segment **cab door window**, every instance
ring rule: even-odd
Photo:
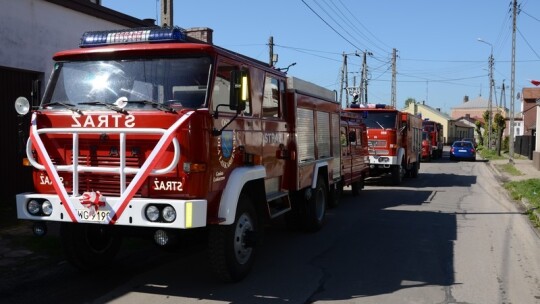
[[[285,90],[281,87],[283,83],[277,79],[270,76],[266,76],[265,81],[263,98],[262,111],[262,117],[269,118],[277,118],[282,117],[282,104],[283,96],[282,92]]]
[[[231,82],[231,71],[238,70],[242,69],[238,65],[222,61],[218,63],[214,84],[212,96],[212,109],[215,111],[231,113],[235,113],[235,110],[231,110],[229,107],[230,102]],[[251,105],[249,95],[246,104],[246,107],[242,114],[246,115],[251,115]],[[248,77],[249,80],[249,74]]]

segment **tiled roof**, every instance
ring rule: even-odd
[[[465,102],[458,106],[451,108],[454,109],[470,109],[474,108],[487,109],[489,105],[489,100],[485,99],[481,96],[478,96],[478,97],[474,99],[467,102]],[[494,103],[493,101],[492,107],[494,107]]]

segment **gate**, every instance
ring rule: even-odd
[[[0,197],[2,204],[14,204],[15,200],[15,194],[27,191],[33,191],[31,167],[22,166],[22,158],[25,157],[24,151],[30,123],[30,114],[23,117],[19,117],[14,108],[14,103],[17,97],[24,96],[30,101],[32,100],[32,89],[34,81],[39,79],[44,74],[36,72],[26,71],[0,67],[0,128],[1,132],[0,167],[0,178],[4,181],[2,187],[0,187]]]

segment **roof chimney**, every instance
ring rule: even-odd
[[[205,27],[193,27],[195,28],[190,28],[186,29],[186,35],[191,38],[197,40],[210,44],[214,43],[213,42],[213,31],[211,28]]]
[[[469,96],[465,95],[463,99],[463,103],[465,103],[469,101]]]
[[[439,113],[441,110],[441,108],[436,108],[436,109]]]

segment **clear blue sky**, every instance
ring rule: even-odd
[[[504,79],[506,90],[506,107],[510,106],[512,30],[511,0],[454,0],[450,1],[402,0],[363,1],[355,0],[285,0],[267,1],[245,0],[215,1],[208,0],[186,1],[175,0],[174,5],[174,25],[184,28],[195,27],[211,27],[214,31],[214,43],[226,48],[266,62],[269,56],[268,42],[271,35],[274,40],[274,52],[279,55],[278,67],[285,67],[292,63],[297,63],[288,71],[290,75],[318,84],[332,90],[339,90],[343,58],[342,54],[367,51],[373,54],[367,58],[369,73],[368,99],[370,103],[391,103],[391,55],[393,47],[397,49],[397,106],[402,107],[406,98],[412,98],[449,113],[452,107],[460,106],[466,94],[471,100],[481,95],[487,100],[489,96],[488,62],[491,46],[476,39],[481,38],[492,45],[495,60],[494,73],[497,100],[501,100],[501,87]],[[540,79],[540,0],[518,0],[521,10],[517,19],[515,81],[515,93],[521,92],[523,87],[533,87],[530,79]],[[137,18],[153,18],[160,24],[160,0],[102,0],[102,5]],[[348,68],[350,87],[356,75],[358,84],[362,58],[350,55]],[[515,99],[515,113],[520,112],[520,101]]]

